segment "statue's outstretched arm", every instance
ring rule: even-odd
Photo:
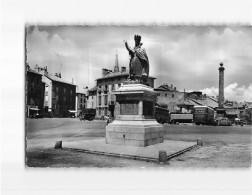
[[[129,51],[130,55],[133,55],[134,53],[134,52],[128,45],[127,41],[124,41],[126,49]]]

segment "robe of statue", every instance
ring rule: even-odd
[[[134,77],[135,78],[142,78],[142,76],[149,76],[149,64],[148,57],[146,53],[145,49],[141,48],[141,45],[138,46],[134,48],[132,54],[130,51],[131,56],[130,65],[130,76]]]

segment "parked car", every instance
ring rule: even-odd
[[[228,118],[220,118],[217,123],[219,127],[220,126],[231,126],[231,122],[230,121]]]
[[[244,121],[238,118],[235,118],[234,123],[237,127],[237,125],[243,126],[244,122]]]
[[[42,115],[44,114],[41,114],[37,113],[35,116],[36,119],[41,118],[45,117]]]

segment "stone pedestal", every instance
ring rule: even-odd
[[[125,145],[145,147],[145,146],[157,144],[163,142],[163,126],[158,123],[155,119],[155,100],[157,95],[152,88],[141,84],[125,84],[113,93],[116,95],[116,101],[118,102],[120,113],[113,122],[106,126],[106,143],[108,144]]]

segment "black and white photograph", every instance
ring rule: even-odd
[[[188,26],[184,25],[170,26],[85,26],[63,25],[56,26],[40,25],[27,25],[25,37],[26,81],[26,166],[31,167],[96,167],[103,168],[124,167],[189,168],[249,168],[251,164],[251,128],[252,106],[252,84],[251,80],[252,64],[252,47],[251,26]]]
[[[252,71],[252,1],[248,0],[117,0],[1,0],[1,83],[0,108],[1,140],[1,195],[42,195],[46,194],[75,195],[92,194],[126,195],[130,194],[161,195],[171,194],[216,195],[251,194],[252,190]]]

